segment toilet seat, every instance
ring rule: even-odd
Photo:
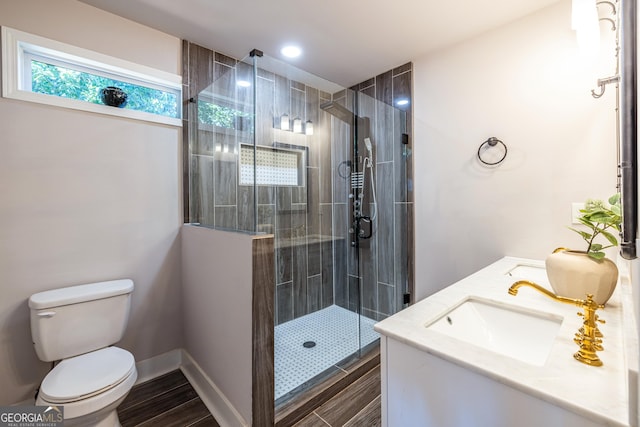
[[[117,386],[130,376],[135,369],[135,361],[131,353],[117,347],[108,347],[103,349],[62,360],[44,379],[40,388],[39,397],[50,403],[64,404],[84,400],[103,393]]]

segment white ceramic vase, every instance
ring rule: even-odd
[[[599,304],[605,304],[614,292],[618,276],[618,269],[614,262],[607,258],[597,260],[590,257],[583,251],[564,250],[550,254],[546,259],[545,263],[547,275],[551,286],[557,295],[576,299],[585,300],[588,294],[592,294],[595,301]]]

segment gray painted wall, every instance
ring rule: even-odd
[[[182,223],[180,192],[181,130],[174,127],[0,98],[0,320],[0,405],[9,405],[30,399],[51,365],[38,360],[31,342],[27,298],[38,291],[90,282],[130,277],[135,283],[129,325],[120,345],[132,352],[139,361],[182,346],[179,231]],[[170,72],[180,73],[180,43],[178,39],[72,0],[43,1],[0,1],[0,24]]]
[[[506,255],[543,259],[557,246],[582,248],[581,238],[567,228],[571,223],[571,203],[593,198],[607,199],[616,189],[615,88],[609,85],[604,96],[596,100],[590,95],[598,79],[615,73],[613,35],[609,26],[601,23],[602,42],[598,56],[590,60],[579,51],[571,24],[571,1],[564,0],[552,6],[470,40],[414,61],[416,200],[416,247],[416,285],[418,298],[423,298]],[[490,136],[497,136],[509,147],[505,162],[496,167],[483,167],[476,157],[478,146]]]

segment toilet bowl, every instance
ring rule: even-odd
[[[46,376],[41,385],[35,405],[58,406],[64,406],[65,426],[119,426],[116,408],[124,400],[137,378],[137,373],[133,356],[128,352],[117,347],[107,347],[107,348],[82,355],[63,360]]]
[[[32,337],[38,357],[44,361],[59,361],[42,381],[35,405],[60,406],[64,408],[64,426],[120,427],[116,408],[126,397],[137,379],[137,372],[133,355],[124,349],[111,345],[121,339],[128,319],[130,295],[133,290],[133,282],[128,279],[62,288],[33,295],[30,299]]]

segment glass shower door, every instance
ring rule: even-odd
[[[343,92],[344,88],[269,57],[258,57],[255,78],[255,153],[257,230],[274,234],[276,283],[274,339],[275,355],[275,398],[278,405],[338,370],[338,365],[345,358],[358,351],[358,314],[338,304],[336,294],[343,285],[342,278],[346,279],[347,227],[338,228],[337,213],[346,210],[345,199],[348,185],[341,186],[336,180],[344,179],[334,176],[333,159],[338,155],[348,158],[348,140],[341,137],[349,132],[332,121],[332,116],[321,109],[321,105],[331,101],[337,93]],[[344,197],[335,197],[339,187]],[[335,140],[333,129],[340,133]]]
[[[397,312],[405,306],[409,299],[408,274],[409,212],[407,201],[407,164],[408,156],[407,113],[364,92],[350,92],[353,111],[353,128],[351,136],[350,171],[348,201],[349,240],[348,253],[348,308],[359,313],[359,350],[376,345],[378,336],[372,328],[375,323]],[[370,94],[375,95],[375,90],[369,90]]]
[[[405,241],[398,234],[396,187],[402,186],[394,176],[404,173],[395,166],[395,142],[400,141],[400,119],[396,109],[362,93],[347,89],[264,55],[257,59],[253,83],[255,87],[255,143],[252,147],[255,178],[257,230],[275,234],[275,308],[275,398],[278,405],[333,373],[340,372],[344,362],[360,355],[362,347],[375,344],[377,337],[372,324],[397,311],[400,288],[394,285],[401,270],[386,265],[396,262],[396,246]]]

